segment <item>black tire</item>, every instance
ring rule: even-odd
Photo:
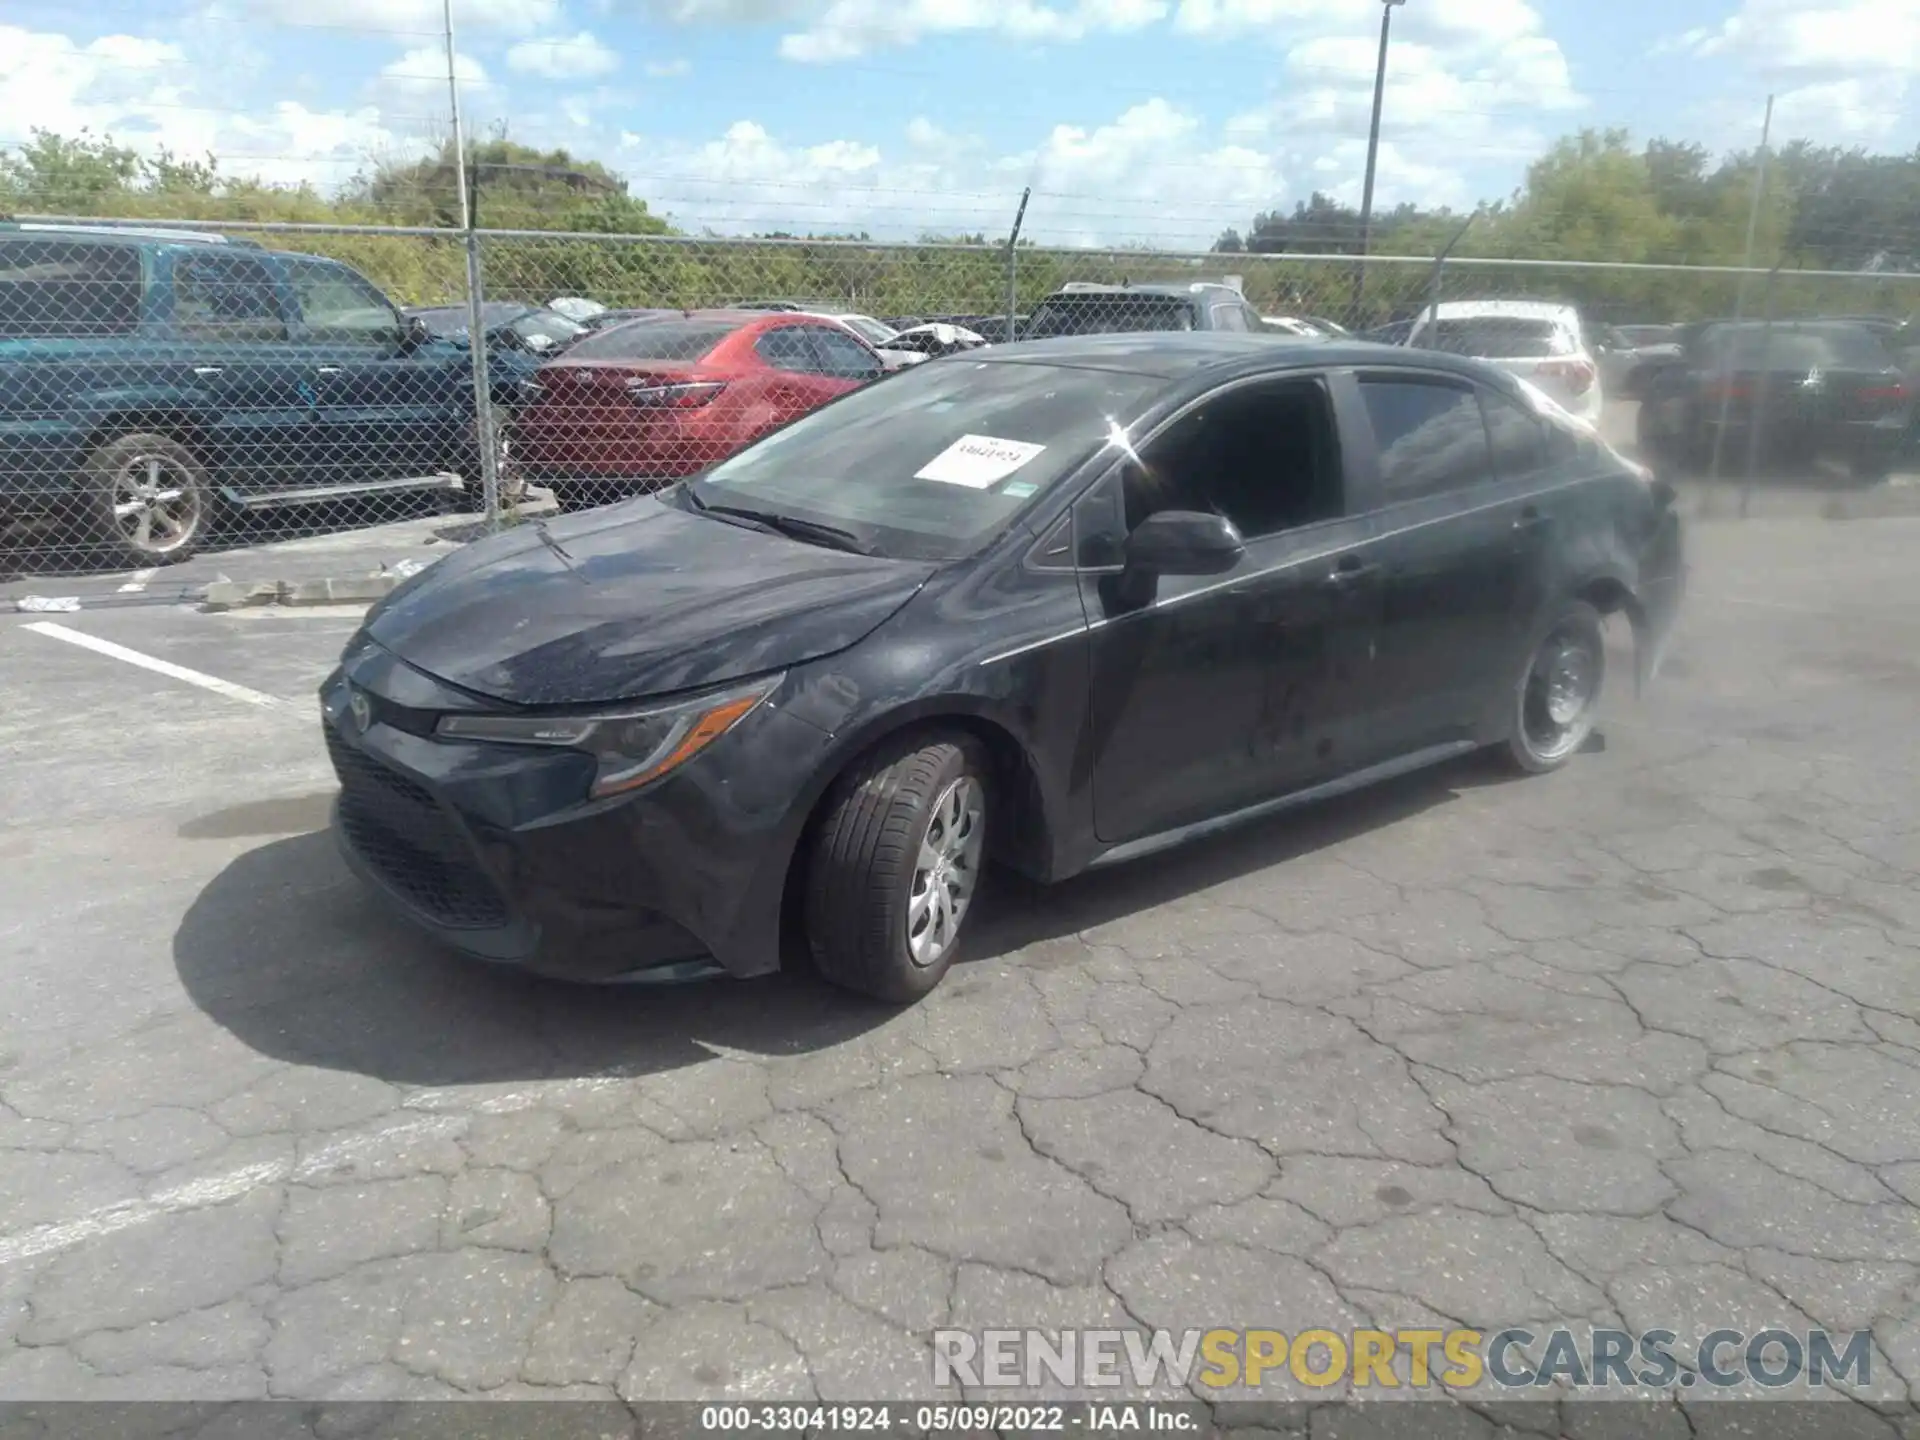
[[[1593,730],[1606,675],[1605,625],[1599,612],[1587,602],[1575,600],[1564,603],[1535,631],[1509,695],[1507,737],[1497,749],[1508,767],[1523,774],[1542,774],[1561,768],[1585,745]],[[1555,666],[1562,648],[1570,644],[1582,653],[1577,667],[1563,672]],[[1564,704],[1556,708],[1553,701],[1568,701],[1575,691],[1585,691],[1576,714],[1563,720]],[[1557,678],[1567,682],[1561,690],[1554,687]]]
[[[972,739],[951,733],[918,736],[881,750],[858,763],[836,786],[806,857],[805,931],[815,965],[833,983],[889,1002],[910,1003],[931,992],[947,972],[961,944],[983,870],[989,795],[985,757]],[[943,826],[954,841],[970,848],[971,864],[940,871],[920,892],[930,903],[915,904],[923,848],[940,849]],[[957,793],[977,800],[966,827],[950,828],[946,802]],[[945,895],[952,922],[936,951],[934,913]],[[967,887],[954,914],[950,885],[964,868]]]
[[[215,492],[205,468],[187,447],[166,435],[133,432],[107,441],[94,450],[85,462],[83,478],[88,516],[94,531],[115,561],[136,567],[152,567],[185,561],[202,546],[215,518]]]
[[[454,510],[469,513],[482,513],[486,507],[478,419],[468,420],[462,442],[450,468],[462,477],[464,487],[452,497]],[[501,508],[510,509],[523,498],[525,489],[524,475],[512,455],[511,438],[505,416],[495,415],[495,439]]]
[[[1856,483],[1868,486],[1882,484],[1890,478],[1895,468],[1895,456],[1874,451],[1874,453],[1857,453],[1850,458],[1849,466],[1851,477]]]

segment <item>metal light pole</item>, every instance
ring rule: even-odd
[[[1384,87],[1390,39],[1391,15],[1394,8],[1404,4],[1407,0],[1382,0],[1382,14],[1370,130],[1364,177],[1360,220],[1359,263],[1356,268],[1354,287],[1355,322],[1360,319],[1358,312],[1364,291],[1365,261],[1369,249],[1372,212],[1384,95]]]
[[[484,294],[474,198],[470,189],[457,79],[457,58],[452,0],[443,0],[443,20],[457,201],[464,235],[467,288],[469,353],[475,405],[475,437],[479,452],[486,529],[497,529],[500,523],[500,479],[495,420],[492,409],[487,345],[483,310]]]

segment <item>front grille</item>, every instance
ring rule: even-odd
[[[434,921],[451,929],[484,929],[504,926],[509,919],[502,895],[479,866],[460,828],[429,791],[369,755],[346,744],[330,723],[324,726],[329,755],[341,785],[339,821],[352,850],[389,886]]]

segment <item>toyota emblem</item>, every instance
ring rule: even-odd
[[[350,694],[349,707],[357,728],[364,733],[371,725],[371,707],[367,696],[359,690],[353,690]]]

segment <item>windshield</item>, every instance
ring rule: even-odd
[[[1193,305],[1178,297],[1147,294],[1097,294],[1049,297],[1037,309],[1021,335],[1025,339],[1098,334],[1190,330],[1194,328]]]
[[[1552,320],[1514,317],[1476,317],[1439,320],[1420,334],[1421,347],[1477,358],[1544,358],[1572,353],[1571,337]]]
[[[551,310],[533,310],[512,323],[511,328],[534,349],[545,349],[564,344],[588,332],[585,326]]]
[[[705,356],[736,330],[753,321],[746,317],[722,319],[692,317],[675,319],[639,320],[587,335],[569,349],[568,359],[694,361]]]
[[[842,315],[835,317],[854,330],[869,343],[877,347],[883,346],[896,337],[898,332],[874,319],[863,315]]]
[[[688,488],[698,503],[787,515],[852,531],[870,553],[905,559],[957,559],[978,551],[1033,501],[1137,417],[1165,382],[1157,377],[1021,363],[989,363],[970,358],[931,362],[849,395],[787,426],[716,466]]]

